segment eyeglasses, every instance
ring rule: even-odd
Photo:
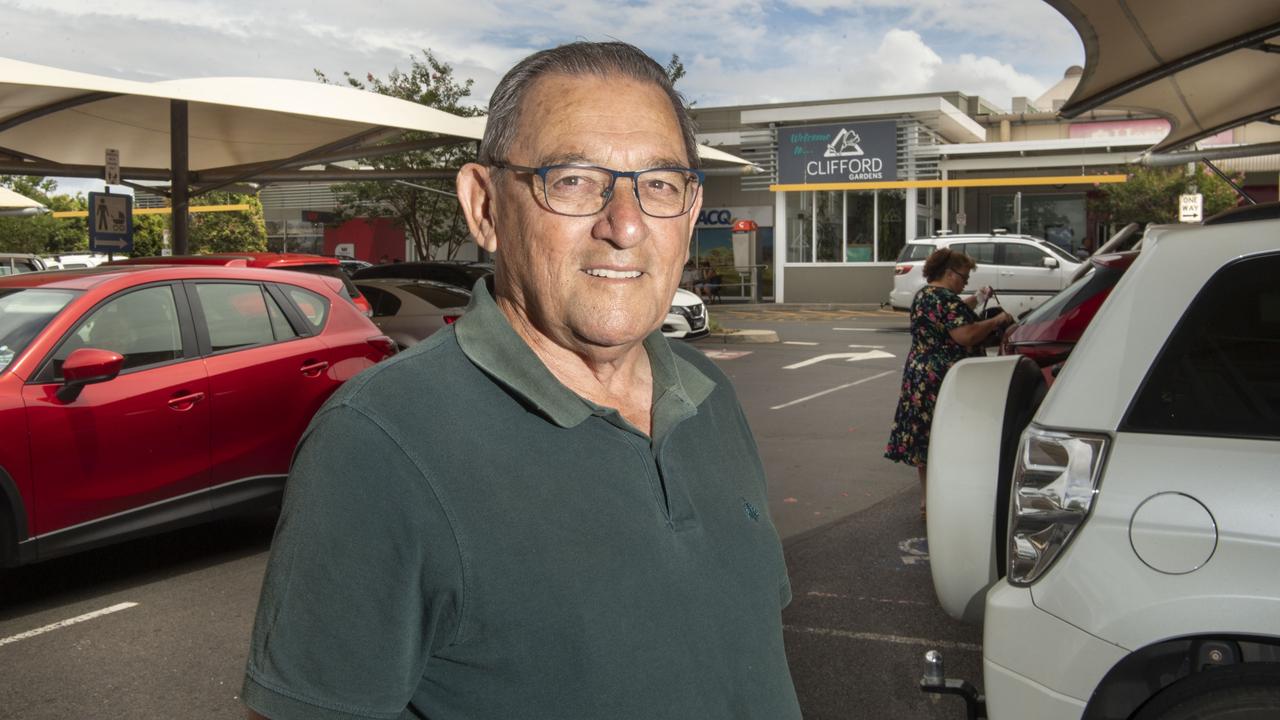
[[[962,278],[965,283],[968,283],[970,275],[968,272],[963,274],[953,269],[948,269],[953,273]]]
[[[590,216],[601,212],[612,198],[617,178],[630,178],[641,211],[654,218],[669,218],[681,216],[689,211],[705,178],[704,172],[685,167],[663,167],[627,172],[589,165],[563,164],[538,167],[528,167],[493,161],[491,167],[535,175],[539,178],[547,208],[558,214],[576,217]]]

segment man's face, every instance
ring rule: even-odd
[[[631,348],[660,325],[668,310],[686,260],[693,223],[701,203],[700,192],[691,212],[674,218],[653,218],[641,212],[630,178],[617,179],[612,198],[602,212],[586,217],[561,216],[548,210],[536,175],[491,169],[493,234],[498,255],[497,292],[505,310],[556,344],[580,352]],[[659,87],[616,77],[550,75],[538,80],[525,98],[517,135],[505,163],[534,167],[563,163],[582,163],[624,171],[689,164],[678,122],[665,93]]]

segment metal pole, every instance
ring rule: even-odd
[[[188,105],[185,101],[171,100],[170,105],[171,165],[171,200],[172,210],[171,217],[173,232],[173,247],[175,255],[189,255],[188,228],[189,188]]]

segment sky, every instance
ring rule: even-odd
[[[1037,97],[1060,79],[1068,66],[1084,63],[1082,43],[1066,19],[1041,0],[809,0],[734,2],[727,0],[576,0],[561,2],[471,0],[0,0],[0,55],[24,61],[139,81],[212,76],[253,76],[313,80],[317,69],[335,78],[346,72],[384,76],[427,48],[453,67],[458,80],[474,79],[473,98],[482,107],[502,73],[530,52],[572,40],[622,40],[636,45],[664,65],[676,53],[688,72],[676,87],[698,107],[958,90],[1007,109],[1013,96]]]

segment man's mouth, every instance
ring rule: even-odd
[[[640,277],[643,273],[638,270],[614,270],[602,268],[588,268],[583,271],[590,276],[608,279],[634,279]]]

